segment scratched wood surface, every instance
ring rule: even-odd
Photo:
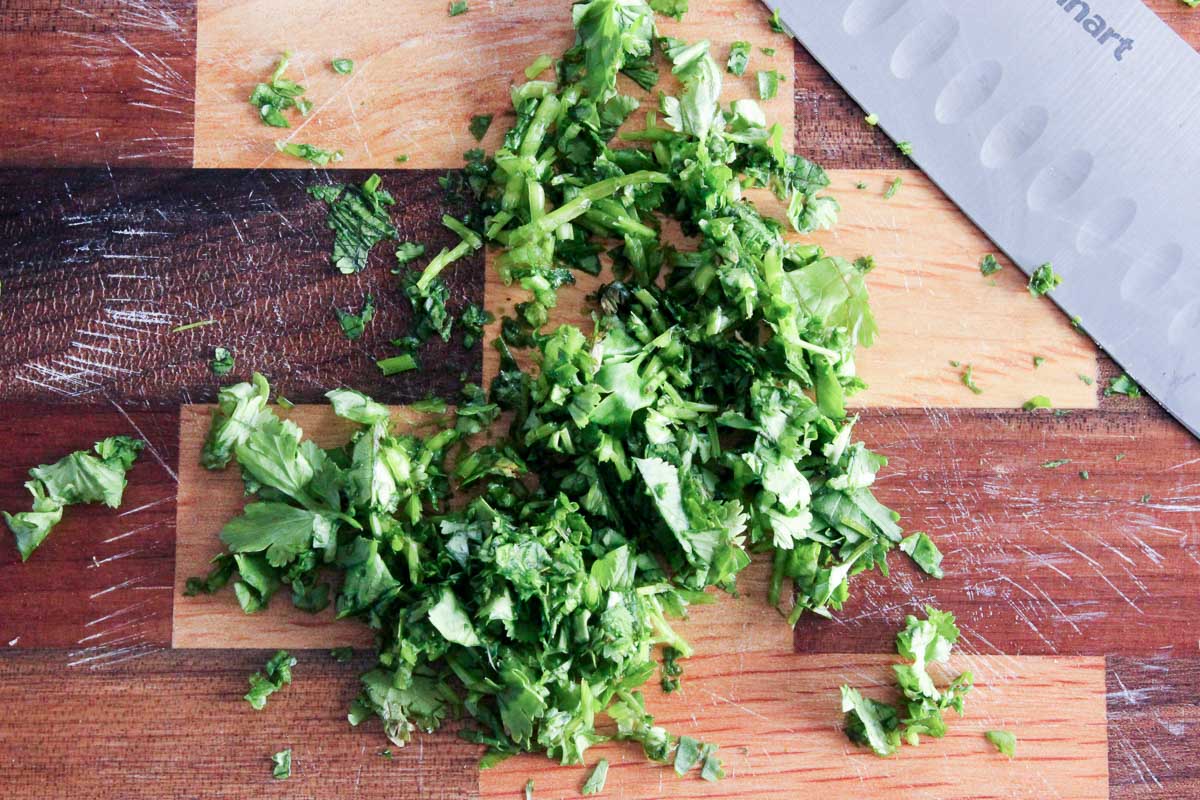
[[[224,148],[237,167],[292,163],[264,161],[276,132],[243,125],[244,95],[281,47],[293,47],[311,85],[333,101],[298,134],[336,133],[355,166],[386,168],[420,125],[440,125],[447,133],[432,149],[408,148],[413,166],[452,167],[466,145],[463,120],[498,105],[508,81],[535,54],[561,49],[565,17],[537,16],[532,37],[500,17],[529,14],[529,4],[479,4],[454,28],[425,10],[460,52],[497,59],[478,43],[485,16],[515,63],[463,84],[460,70],[443,78],[457,89],[400,120],[390,112],[414,87],[373,67],[389,63],[387,24],[324,46],[273,4],[243,3],[266,14],[244,24],[264,36],[220,53],[237,30],[210,36],[205,14],[231,5],[157,0],[9,0],[0,3],[0,59],[10,79],[0,91],[1,200],[20,194],[0,215],[0,281],[0,443],[8,456],[0,469],[0,508],[22,509],[24,469],[115,432],[143,435],[157,450],[135,467],[123,509],[77,508],[26,566],[6,547],[0,557],[0,702],[17,725],[0,725],[4,796],[191,797],[331,795],[353,779],[363,797],[515,796],[535,767],[546,796],[575,796],[584,773],[517,762],[478,781],[474,751],[447,734],[396,756],[397,773],[385,771],[378,731],[348,731],[342,716],[360,664],[332,672],[320,651],[301,655],[308,676],[270,716],[253,715],[237,697],[265,653],[242,649],[166,651],[182,601],[170,587],[178,578],[175,485],[186,469],[177,404],[211,399],[216,383],[203,372],[209,348],[231,335],[247,351],[238,374],[261,364],[298,400],[314,401],[334,382],[365,386],[394,403],[453,390],[459,370],[436,386],[378,380],[368,367],[391,327],[363,351],[343,352],[327,312],[334,301],[348,308],[368,289],[389,290],[379,267],[352,282],[317,272],[325,245],[318,217],[277,201],[281,186],[303,187],[308,174],[226,172],[197,194],[208,172],[129,177],[122,167],[187,167]],[[897,559],[892,580],[859,579],[856,600],[834,625],[801,624],[794,641],[752,594],[703,610],[688,630],[709,655],[694,661],[685,690],[717,692],[703,717],[750,751],[725,753],[750,785],[777,760],[789,787],[820,781],[822,791],[868,797],[886,785],[948,798],[967,785],[975,796],[1105,796],[1100,771],[1110,776],[1112,798],[1196,797],[1199,673],[1196,649],[1200,458],[1194,442],[1149,402],[1101,397],[1098,409],[1060,418],[1009,411],[867,408],[862,435],[893,459],[879,492],[911,525],[939,536],[952,568],[942,583],[919,577]],[[860,240],[889,271],[872,279],[885,335],[945,349],[970,344],[982,375],[1025,356],[1013,334],[1029,308],[1008,273],[994,287],[967,283],[983,240],[936,196],[827,75],[797,45],[792,90],[797,147],[832,168],[840,186],[861,173],[875,191],[852,199],[829,249],[843,253]],[[992,685],[948,739],[882,764],[855,751],[826,756],[817,767],[871,783],[829,782],[801,752],[811,735],[839,741],[818,666],[855,664],[865,687],[904,612],[928,598],[956,611],[964,622],[966,658],[977,668],[999,662],[1032,682]],[[945,786],[946,769],[960,761],[985,719],[1036,725],[1038,768],[1003,763],[982,773],[1001,782]],[[976,304],[984,287],[1013,299],[987,308],[1000,328],[979,338],[928,338],[904,311],[938,303],[926,287],[943,278],[941,298]],[[693,0],[691,27],[722,45],[736,34],[760,44],[762,12],[747,0],[717,3],[705,22],[702,0]],[[1031,703],[1090,717],[1107,691],[1107,734],[1083,743],[1084,761],[1055,761],[1065,730]],[[396,193],[426,198],[396,220],[438,237],[434,174],[415,170],[388,179]],[[624,797],[691,791],[617,747],[611,755]],[[1061,405],[1095,406],[1096,390],[1062,382],[1080,339],[1054,335],[1064,367],[1041,386]],[[945,406],[971,404],[950,373],[931,380],[920,370],[909,377],[921,400],[880,403]],[[1148,3],[1193,44],[1200,42],[1200,15],[1171,0]],[[207,91],[230,98],[223,144],[198,116]],[[271,783],[267,755],[289,744],[297,747],[297,783]],[[336,54],[374,65],[345,90],[321,60]],[[147,230],[156,205],[178,210],[166,244],[121,231]],[[312,30],[336,30],[381,8],[364,3],[350,11],[328,7]],[[205,41],[229,61],[233,87],[205,79]],[[223,324],[172,337],[163,330],[211,308]],[[771,718],[788,742],[763,745],[745,719]],[[385,109],[346,101],[381,77]],[[917,219],[955,246],[932,250],[910,232]],[[61,190],[38,166],[85,166]],[[483,294],[481,262],[459,296],[465,301]],[[878,193],[897,174],[905,184],[887,207]],[[119,305],[121,281],[143,283],[131,305]],[[932,784],[915,788],[907,763],[915,758]],[[259,647],[271,647],[278,631],[263,617]],[[255,335],[243,322],[265,316],[278,323]],[[119,271],[101,253],[140,259]],[[1073,464],[1042,470],[1041,453]],[[1055,695],[1044,687],[1087,674]],[[366,42],[364,53],[344,51],[348,39]],[[1107,666],[1097,687],[1094,668],[1102,654]],[[261,190],[277,207],[254,205]],[[404,322],[399,302],[388,324]],[[1102,378],[1115,368],[1100,356]],[[730,642],[753,643],[730,655]]]

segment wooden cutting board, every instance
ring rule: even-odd
[[[18,0],[0,6],[0,60],[10,78],[1,92],[0,277],[0,509],[25,508],[24,471],[115,432],[138,434],[150,442],[119,512],[77,508],[26,565],[5,545],[0,552],[0,756],[5,797],[335,797],[423,797],[516,797],[531,776],[539,798],[575,797],[587,772],[527,756],[479,775],[477,750],[445,729],[385,758],[379,729],[349,730],[343,714],[368,655],[338,666],[326,654],[331,644],[370,644],[360,627],[275,607],[258,617],[242,616],[231,595],[184,599],[179,589],[217,549],[216,530],[243,502],[235,474],[203,472],[195,461],[216,383],[205,365],[214,345],[235,350],[238,378],[260,369],[298,406],[291,414],[318,441],[334,443],[348,434],[319,403],[326,388],[350,384],[398,406],[431,394],[452,398],[462,377],[480,381],[495,368],[481,349],[439,344],[424,360],[439,368],[384,380],[373,365],[408,318],[381,247],[366,272],[348,278],[329,269],[322,208],[303,192],[315,180],[358,181],[378,170],[397,197],[401,236],[437,247],[453,239],[438,223],[445,201],[436,178],[460,164],[472,114],[497,113],[486,147],[506,128],[507,88],[539,53],[558,54],[570,40],[568,3],[481,2],[452,20],[441,2],[202,0],[197,4],[149,0]],[[767,111],[794,130],[797,149],[830,166],[843,222],[817,239],[834,254],[876,256],[870,287],[882,336],[860,362],[871,389],[859,398],[862,437],[892,459],[878,491],[911,527],[935,534],[947,556],[947,579],[931,582],[896,558],[890,579],[863,575],[838,621],[803,621],[794,635],[762,600],[762,566],[749,569],[739,596],[700,609],[682,627],[696,648],[679,695],[649,697],[655,713],[673,730],[720,743],[730,778],[716,785],[678,778],[621,744],[596,749],[612,762],[607,797],[736,797],[1197,797],[1200,546],[1200,447],[1151,403],[1100,396],[1115,367],[1048,302],[1031,299],[1011,264],[989,281],[976,266],[992,245],[880,135],[803,50],[768,30],[765,12],[752,0],[694,0],[688,17],[662,29],[685,39],[708,38],[719,60],[736,37],[756,44],[751,69],[779,69],[789,80]],[[847,682],[886,696],[892,637],[902,618],[928,601],[958,613],[965,646],[953,669],[973,669],[979,684],[947,738],[882,761],[849,745],[839,728],[837,685]],[[345,170],[316,173],[273,152],[279,131],[259,125],[245,97],[285,48],[317,111],[283,136],[346,151]],[[255,714],[240,699],[247,677],[276,646],[298,650],[297,682]],[[453,303],[508,308],[512,298],[479,257],[451,273]],[[356,306],[368,290],[380,298],[381,316],[356,343],[340,337],[331,308]],[[1196,44],[1200,21],[1172,0],[1151,5]],[[997,726],[1019,732],[1019,756],[1009,763],[981,735]],[[270,780],[269,754],[292,746],[296,773],[287,784]],[[1019,403],[1045,393],[1070,415],[1026,414]],[[586,281],[560,302],[561,320],[580,319]],[[983,394],[969,392],[950,361],[972,364]],[[331,57],[354,58],[355,74],[341,77],[327,68]],[[727,86],[727,98],[754,94],[751,75]],[[890,201],[883,191],[897,176],[904,184]],[[211,320],[212,324],[173,334],[176,325]]]

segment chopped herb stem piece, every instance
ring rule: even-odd
[[[404,354],[384,359],[376,362],[378,367],[384,376],[391,376],[416,369],[418,365],[415,358],[412,354]]]

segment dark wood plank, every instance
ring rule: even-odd
[[[91,0],[85,3],[56,0],[8,0],[0,4],[0,64],[6,83],[0,94],[0,138],[7,144],[0,152],[0,165],[73,165],[190,166],[192,160],[196,25],[195,0]]]
[[[795,642],[800,652],[876,652],[888,646],[905,615],[930,602],[958,613],[968,651],[984,653],[1140,654],[1166,647],[1194,648],[1200,636],[1200,598],[1194,589],[1200,576],[1200,443],[1159,412],[1076,412],[1061,418],[1043,412],[867,411],[858,426],[859,435],[891,460],[876,487],[880,499],[901,513],[908,530],[926,530],[945,553],[945,579],[938,581],[917,574],[902,554],[892,558],[892,576],[860,575],[854,580],[851,601],[833,623],[811,619],[798,625]],[[1070,463],[1050,470],[1043,463],[1070,458]]]
[[[798,151],[829,168],[872,169],[899,169],[912,166],[883,132],[864,123],[865,112],[810,55],[798,42],[795,49],[796,147]],[[1189,43],[1200,49],[1200,15],[1177,0],[1146,0],[1146,4]]]
[[[1196,757],[1196,740],[1200,730],[1200,659],[1193,656],[1181,657],[1183,652],[1194,653],[1194,644],[1185,651],[1166,651],[1145,657],[1111,657],[1107,659],[1107,695],[1109,746],[1109,780],[1112,800],[1132,800],[1144,798],[1159,800],[1192,800],[1200,795],[1200,762]]]
[[[200,798],[322,798],[365,797],[401,800],[458,800],[476,794],[478,747],[459,740],[452,724],[433,735],[420,735],[405,749],[391,745],[375,722],[351,729],[346,720],[347,705],[358,692],[358,674],[369,666],[365,658],[337,665],[325,651],[298,652],[293,684],[271,697],[265,710],[254,712],[243,699],[249,674],[262,667],[270,651],[165,651],[99,669],[70,668],[60,653],[38,652],[0,656],[0,707],[5,709],[0,732],[0,794],[9,800],[80,797],[96,800],[196,800]],[[271,754],[288,747],[293,750],[293,778],[280,782],[271,778]],[[378,754],[390,747],[392,759]]]
[[[55,461],[73,450],[90,449],[95,440],[122,433],[143,438],[150,444],[130,471],[122,506],[116,511],[100,505],[70,506],[59,524],[25,564],[21,562],[8,529],[0,523],[0,648],[65,647],[67,661],[79,664],[104,664],[170,644],[173,590],[178,410],[127,410],[114,403],[101,406],[71,407],[29,403],[5,403],[0,414],[0,508],[12,512],[29,509],[30,497],[22,485],[31,466]]]
[[[165,403],[211,401],[219,382],[207,367],[214,345],[234,350],[238,366],[229,381],[260,370],[292,401],[318,400],[329,389],[345,382],[389,402],[403,403],[434,393],[452,397],[463,375],[478,381],[481,367],[480,348],[467,352],[457,334],[448,344],[436,339],[422,350],[421,359],[437,368],[384,379],[374,360],[398,353],[388,341],[409,331],[411,308],[392,273],[394,247],[385,242],[374,249],[369,268],[356,276],[343,276],[328,263],[333,234],[325,227],[326,205],[309,197],[304,188],[319,181],[362,182],[371,172],[154,170],[0,170],[0,238],[8,247],[0,269],[0,399],[89,398],[101,394],[119,399]],[[441,172],[386,173],[385,185],[397,194],[394,217],[402,239],[425,243],[431,255],[458,238],[439,223],[448,201],[437,180]],[[483,255],[477,254],[443,273],[452,293],[453,310],[483,299]],[[340,333],[333,307],[359,309],[367,292],[376,295],[380,311],[362,339],[351,343]],[[172,334],[175,326],[210,319],[217,324]]]

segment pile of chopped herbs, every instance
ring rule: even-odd
[[[425,326],[415,338],[446,335],[437,295],[441,271],[486,243],[499,247],[499,276],[529,292],[501,324],[500,369],[488,392],[470,385],[454,412],[434,413],[415,430],[393,427],[386,407],[349,388],[328,393],[335,413],[359,426],[345,446],[322,449],[271,410],[263,377],[222,389],[201,462],[212,470],[237,462],[252,503],[220,533],[227,550],[190,589],[214,592],[230,579],[245,612],[260,612],[283,590],[302,609],[358,619],[375,630],[377,657],[348,716],[355,725],[377,716],[397,746],[457,715],[471,718],[464,736],[488,747],[485,764],[522,751],[541,752],[563,763],[580,763],[590,745],[612,738],[640,743],[647,757],[714,780],[723,773],[714,746],[672,736],[647,713],[640,689],[659,672],[654,649],[667,648],[666,686],[676,686],[691,648],[671,627],[690,607],[734,587],[755,553],[773,563],[770,598],[792,625],[806,612],[827,617],[844,606],[854,574],[879,568],[902,537],[897,515],[877,501],[870,488],[886,460],[855,440],[844,400],[861,388],[853,355],[877,333],[864,282],[870,260],[851,263],[793,236],[832,226],[839,211],[822,168],[785,150],[783,126],[768,123],[754,100],[720,103],[722,73],[705,43],[659,37],[650,6],[638,0],[589,0],[572,6],[577,41],[555,64],[555,80],[531,80],[512,89],[515,121],[492,159],[472,150],[460,189],[471,194],[482,212],[445,223],[462,239],[401,279]],[[371,246],[396,234],[386,211],[391,199],[377,185],[315,189],[339,219],[333,262],[347,274],[364,268]],[[611,278],[594,297],[594,330],[548,324],[560,288],[606,267]],[[613,137],[640,105],[617,88],[619,73],[650,90],[662,69],[680,78],[682,93],[663,97],[638,128]],[[765,217],[745,196],[754,187],[777,196],[787,219]],[[932,573],[941,559],[926,536],[905,546]],[[401,263],[421,255],[405,245]]]

